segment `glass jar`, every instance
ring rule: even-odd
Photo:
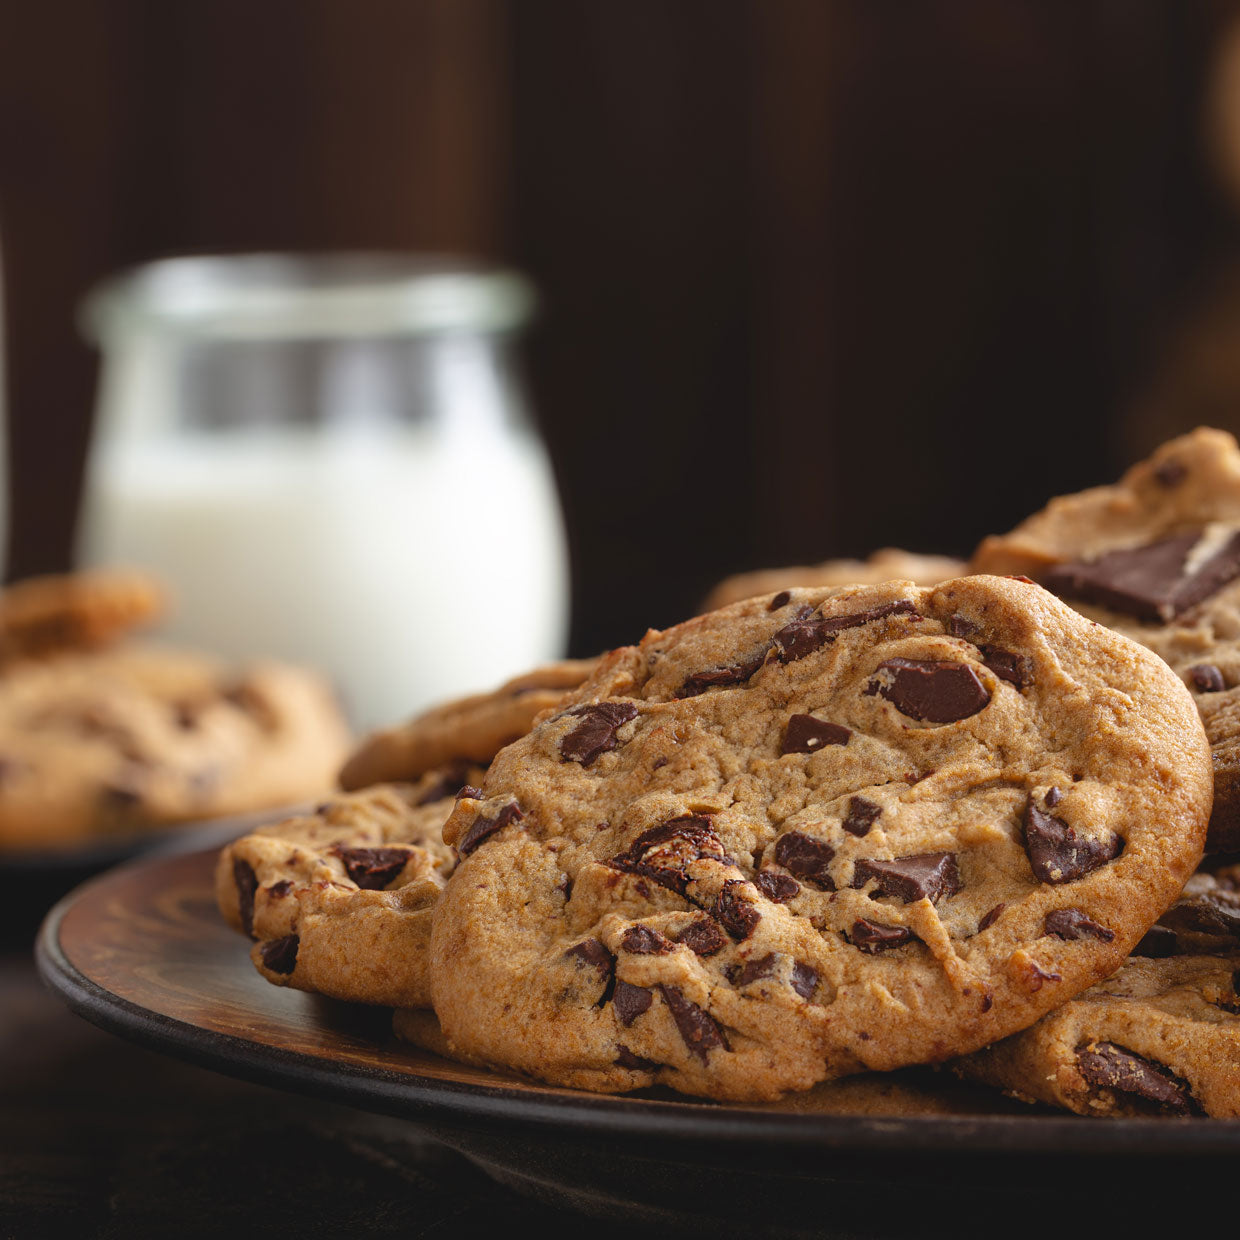
[[[568,577],[565,535],[551,470],[511,361],[512,334],[528,319],[533,293],[514,273],[396,255],[254,256],[167,259],[114,278],[92,292],[83,304],[83,327],[104,351],[99,403],[78,544],[85,563],[144,565],[170,584],[176,604],[167,635],[233,657],[272,655],[316,665],[335,678],[359,728],[392,722],[435,700],[486,687],[563,652],[567,631]]]

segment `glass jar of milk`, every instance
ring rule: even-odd
[[[548,458],[530,418],[510,354],[512,334],[527,319],[533,298],[525,281],[510,273],[395,255],[185,257],[155,263],[101,285],[83,304],[83,324],[104,351],[99,406],[79,536],[85,563],[146,565],[171,586],[176,605],[167,636],[236,657],[277,656],[317,665],[334,678],[359,728],[389,723],[441,698],[481,689],[564,652],[568,591],[565,535]]]

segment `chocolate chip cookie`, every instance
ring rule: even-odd
[[[1084,1115],[1202,1115],[1240,1119],[1240,892],[1235,870],[1194,876],[1183,895],[1114,974],[1023,1031],[956,1063],[955,1070],[963,1077],[999,1087],[1014,1097],[1050,1103]]]
[[[590,679],[528,734],[497,754],[479,791],[461,796],[443,832],[462,859],[436,910],[432,942],[433,1004],[453,1052],[570,1086],[617,1092],[659,1083],[686,1093],[729,1099],[764,1099],[853,1072],[949,1058],[1018,1030],[1112,972],[1181,889],[1198,862],[1211,798],[1209,752],[1191,697],[1167,665],[1141,647],[1085,619],[1035,584],[979,575],[927,589],[905,583],[787,592],[717,610],[605,656]]]
[[[793,587],[810,588],[879,583],[890,580],[909,580],[918,585],[929,586],[964,574],[968,569],[962,561],[943,556],[919,554],[885,547],[875,552],[865,560],[841,559],[829,560],[817,565],[758,570],[729,577],[715,586],[703,603],[703,611],[713,610],[751,597],[775,593]]]
[[[112,569],[26,579],[0,590],[0,668],[22,659],[38,659],[69,651],[82,651],[105,647],[135,629],[151,623],[163,613],[166,603],[164,592],[154,579],[136,570]]]
[[[432,911],[455,864],[455,854],[442,842],[441,829],[454,804],[452,782],[469,774],[481,779],[482,770],[431,772],[414,784],[382,785],[328,799],[311,814],[261,828],[223,849],[216,870],[217,903],[231,925],[256,940],[251,954],[256,967],[269,981],[346,1000],[393,1006],[421,1006],[429,1003],[428,955]]]
[[[495,691],[446,702],[417,716],[398,727],[377,731],[367,737],[345,763],[339,777],[341,787],[350,791],[377,783],[417,779],[428,770],[460,762],[486,764],[502,747],[526,733],[540,713],[557,705],[565,693],[579,686],[593,670],[593,660],[568,660],[541,667],[505,683]]]
[[[1041,583],[1085,614],[1152,649],[1172,666],[1194,695],[1211,745],[1215,776],[1215,802],[1207,846],[1212,853],[1240,850],[1240,446],[1223,431],[1200,429],[1160,447],[1151,458],[1131,468],[1118,483],[1058,498],[1008,534],[985,539],[973,557],[974,571],[1025,574]]]
[[[185,821],[289,805],[327,793],[349,737],[333,696],[316,674],[272,662],[239,669],[202,655],[156,648],[120,648],[91,654],[63,654],[51,661],[13,663],[0,678],[0,849],[35,851],[73,846],[95,838],[127,835]]]

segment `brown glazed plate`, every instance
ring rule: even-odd
[[[1215,1193],[1231,1181],[1240,1151],[1240,1122],[1199,1119],[1084,1119],[1019,1104],[928,1069],[852,1078],[768,1105],[723,1105],[686,1100],[663,1090],[616,1098],[563,1089],[456,1064],[393,1039],[388,1011],[345,1004],[271,986],[250,966],[245,943],[218,917],[212,893],[213,849],[143,857],[79,886],[47,915],[37,942],[37,959],[44,981],[75,1011],[101,1027],[154,1049],[235,1076],[407,1119],[519,1191],[611,1219],[675,1226],[679,1234],[725,1234],[878,1236],[971,1229],[1030,1235],[1071,1220],[1148,1225],[1164,1210],[1171,1220],[1201,1191]]]

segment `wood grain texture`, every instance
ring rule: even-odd
[[[213,850],[151,859],[114,871],[79,890],[59,926],[59,946],[67,962],[88,981],[155,1018],[164,1017],[198,1030],[242,1040],[247,1044],[378,1074],[512,1091],[538,1098],[582,1098],[582,1094],[454,1063],[394,1039],[387,1010],[336,1002],[267,984],[250,965],[246,942],[226,926],[216,910],[212,890]],[[823,1086],[772,1105],[734,1109],[825,1115],[970,1115],[1026,1113],[998,1095],[974,1089],[928,1071],[865,1076]],[[652,1091],[646,1097],[667,1103],[673,1095]]]

